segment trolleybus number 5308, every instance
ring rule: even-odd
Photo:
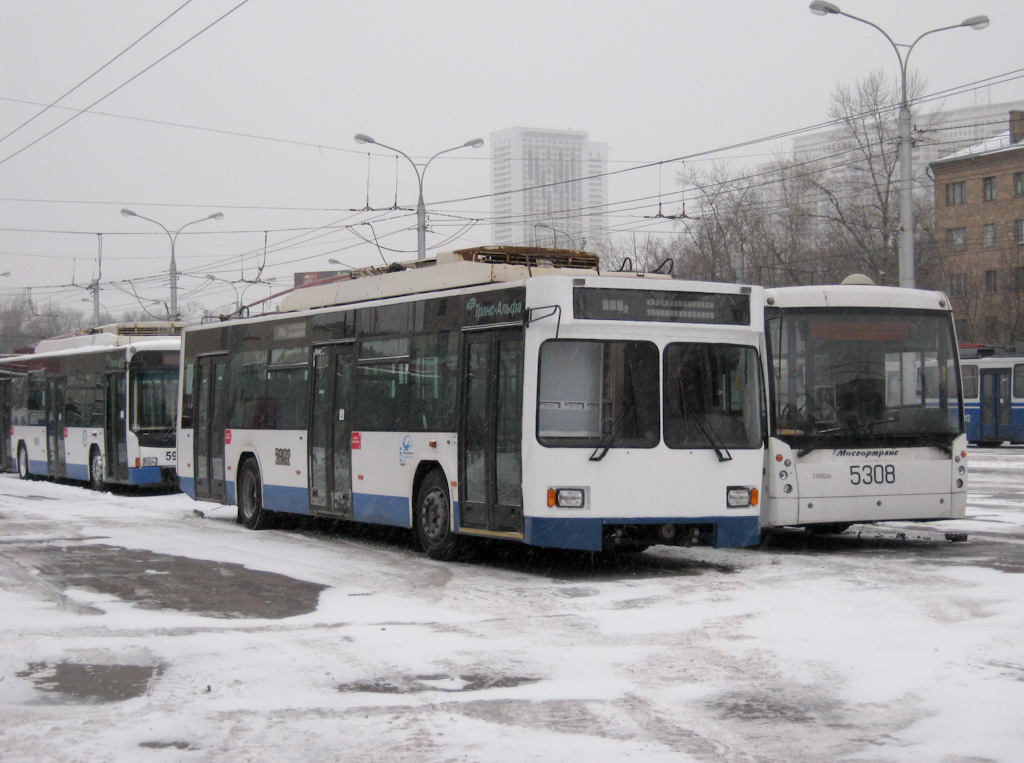
[[[894,484],[896,480],[895,466],[891,464],[865,464],[850,466],[850,481],[852,485],[890,484]]]

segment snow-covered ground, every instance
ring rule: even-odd
[[[0,478],[0,761],[620,761],[1017,761],[1024,752],[1024,449],[971,450],[972,477],[968,519],[940,524],[861,526],[833,539],[788,532],[755,550],[659,549],[609,562],[578,554],[512,553],[493,560],[489,546],[470,563],[435,563],[414,551],[405,537],[310,526],[253,533],[235,525],[233,509],[196,504],[183,496],[100,495],[78,487]],[[948,543],[946,532],[969,532],[968,543]]]

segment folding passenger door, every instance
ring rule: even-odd
[[[464,336],[463,367],[459,446],[460,479],[460,528],[498,534],[519,534],[523,533],[521,447],[522,441],[523,330],[505,329],[468,331]]]
[[[224,405],[224,386],[227,363],[226,354],[198,357],[196,366],[197,372],[196,387],[198,391],[196,405],[194,443],[195,484],[197,498],[222,501],[226,501],[225,474],[225,431],[226,413]]]
[[[105,398],[104,412],[104,446],[106,454],[106,475],[109,480],[123,483],[128,481],[127,433],[127,379],[124,370],[106,374],[104,394]]]
[[[48,379],[46,418],[48,471],[50,477],[64,477],[66,473],[65,438],[64,403],[64,379]]]
[[[314,366],[309,448],[310,506],[314,514],[349,519],[353,519],[351,460],[352,419],[350,405],[355,354],[353,344],[321,346],[314,349]]]
[[[1001,442],[1011,438],[1011,409],[1010,388],[1011,374],[1008,368],[982,369],[980,373],[981,407],[981,440],[985,442]]]

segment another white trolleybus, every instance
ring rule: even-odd
[[[866,285],[767,288],[765,315],[771,410],[762,517],[763,528],[797,524],[821,532],[839,532],[853,523],[887,520],[936,520],[964,517],[966,503],[967,449],[953,316],[946,296],[937,292]]]
[[[200,500],[238,504],[238,522],[257,530],[280,511],[415,529],[423,549],[436,558],[449,558],[466,535],[501,538],[538,546],[595,551],[703,541],[722,547],[758,543],[758,496],[764,460],[765,408],[759,347],[763,329],[762,291],[757,287],[676,281],[660,276],[600,273],[596,254],[498,246],[454,252],[392,272],[365,274],[296,291],[282,302],[282,313],[188,328],[183,335],[178,474],[181,490]]]
[[[36,346],[34,353],[0,358],[0,410],[9,436],[3,455],[8,469],[16,469],[22,478],[46,477],[90,482],[97,490],[107,483],[130,485],[173,485],[176,459],[175,425],[180,339],[180,323],[110,324],[63,338],[44,340]]]

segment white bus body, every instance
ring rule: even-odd
[[[888,520],[937,520],[963,517],[966,508],[967,454],[953,317],[946,296],[938,292],[860,285],[775,288],[765,290],[770,421],[761,522],[763,527],[802,526],[821,531],[839,531],[852,523]]]
[[[17,471],[23,479],[42,477],[90,482],[97,489],[108,483],[130,485],[172,485],[176,460],[174,425],[180,342],[179,337],[124,332],[179,330],[167,324],[116,324],[85,335],[41,341],[33,353],[0,359],[0,406],[9,435],[3,453],[5,468]]]
[[[408,271],[374,276],[295,294],[298,305],[345,303],[193,328],[183,336],[178,475],[180,489],[198,499],[239,504],[239,521],[258,528],[277,511],[415,528],[428,553],[445,558],[458,537],[471,535],[510,539],[533,545],[594,551],[703,540],[718,546],[748,545],[759,541],[757,501],[764,456],[764,397],[758,348],[763,328],[760,289],[538,265],[556,252],[505,248],[464,251]],[[512,253],[522,261],[529,250],[530,265],[497,264],[485,258]]]

